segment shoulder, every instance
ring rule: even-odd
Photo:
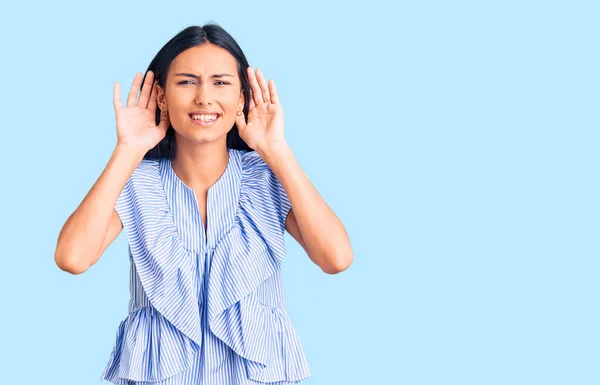
[[[275,175],[269,166],[260,156],[258,152],[254,151],[241,152],[241,159],[242,179],[243,183],[249,183],[254,185],[258,184],[263,186],[272,184],[278,182]]]
[[[125,228],[128,228],[130,233],[139,223],[142,213],[152,213],[146,215],[149,217],[157,213],[164,212],[165,196],[160,176],[160,160],[142,160],[137,166],[129,178],[120,193],[115,205],[115,210],[119,216]]]
[[[253,151],[242,154],[242,196],[244,200],[249,199],[251,205],[255,207],[262,215],[271,218],[277,218],[277,220],[280,230],[285,229],[285,220],[291,208],[290,202],[286,192],[279,180],[268,164],[263,160],[257,152]]]
[[[281,209],[286,212],[289,211],[289,204],[287,194],[277,177],[270,167],[260,156],[258,152],[253,151],[242,154],[242,188],[242,195],[252,195],[254,203],[263,202],[258,206],[274,206]]]
[[[126,188],[133,188],[137,190],[143,187],[147,187],[155,183],[159,180],[160,174],[160,160],[148,160],[144,159],[138,164],[136,168],[128,179],[126,183]]]
[[[154,176],[159,174],[159,170],[160,160],[151,160],[143,159],[138,165],[132,174],[132,179],[136,179]]]
[[[160,186],[160,172],[159,168],[160,162],[159,160],[146,160],[144,159],[138,164],[136,168],[128,179],[121,193],[117,202],[117,206],[123,205],[126,202],[130,202],[135,200],[140,196],[147,195]]]
[[[242,169],[245,170],[261,169],[267,167],[268,167],[267,163],[261,158],[259,153],[255,151],[240,151],[241,157]]]

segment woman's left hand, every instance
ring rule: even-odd
[[[242,110],[241,116],[236,116],[236,123],[240,137],[253,149],[258,152],[265,151],[276,146],[285,144],[283,110],[280,103],[273,78],[267,82],[259,68],[254,74],[252,67],[248,66],[247,71],[252,93],[250,100],[247,124]]]

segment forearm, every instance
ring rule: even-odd
[[[353,257],[348,235],[341,221],[329,207],[320,195],[301,168],[288,145],[284,144],[259,153],[276,175],[288,195],[299,229],[311,259],[320,266],[330,270],[336,270],[343,269],[351,264]]]
[[[87,268],[96,257],[96,253],[100,248],[106,236],[116,202],[127,181],[143,158],[143,152],[120,145],[117,145],[101,175],[75,211],[71,215],[62,228],[58,238],[55,256],[55,262],[61,269],[74,271]]]

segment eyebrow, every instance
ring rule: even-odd
[[[194,74],[190,73],[178,73],[173,76],[181,76],[190,77],[195,79],[199,79],[200,77]],[[210,77],[213,78],[222,78],[227,76],[232,77],[234,77],[232,75],[224,73],[225,74],[214,74]]]

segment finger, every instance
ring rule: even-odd
[[[113,91],[113,102],[115,111],[116,111],[121,108],[123,108],[121,99],[121,95],[120,86],[118,82],[114,82]]]
[[[256,78],[257,76],[258,83],[261,89],[263,99],[266,103],[270,103],[271,99],[268,88],[267,83],[261,70],[257,68],[256,74]]]
[[[126,107],[133,107],[136,105],[137,97],[141,82],[141,72],[137,72],[135,76],[129,93],[128,96],[127,103]]]
[[[152,71],[148,71],[145,77],[139,99],[138,104],[140,107],[147,108],[148,104],[149,96],[152,90],[153,77],[153,73]]]
[[[257,105],[254,102],[253,98],[251,96],[249,104],[249,111],[250,111]]]
[[[256,79],[256,77],[253,70],[251,66],[248,67],[249,75],[248,73],[249,81],[252,90],[252,94],[254,99],[255,104],[257,105],[263,102],[262,95],[262,93]]]
[[[276,104],[280,104],[280,102],[278,94],[276,90],[275,83],[273,79],[270,79],[268,83],[270,92],[271,100],[272,103]]]
[[[157,97],[157,93],[155,84],[153,83],[151,88],[151,92],[149,100],[148,107],[147,105],[148,110],[155,114],[156,111],[157,102],[156,104]]]
[[[242,131],[245,129],[246,125],[245,117],[243,111],[242,112],[240,116],[237,116],[237,113],[236,116],[235,122],[238,129],[238,134],[241,130]]]
[[[170,125],[170,120],[167,111],[162,111],[160,117],[159,125],[158,125],[160,128],[165,130],[168,129]]]

